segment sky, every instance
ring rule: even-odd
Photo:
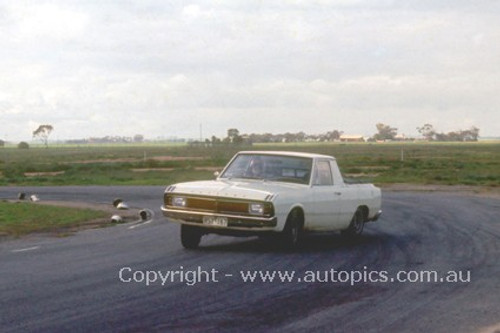
[[[347,134],[371,136],[376,133],[376,123],[383,123],[397,128],[400,134],[418,137],[417,127],[430,123],[440,132],[479,127],[481,136],[500,136],[500,2],[491,0],[348,0],[244,1],[234,0],[194,1],[64,0],[44,1],[0,0],[0,139],[11,141],[31,140],[33,131],[41,124],[50,124],[55,128],[49,139],[59,140],[143,134],[146,139],[225,137],[229,128],[236,128],[242,133],[281,133],[302,131],[308,134],[318,134],[339,129]]]

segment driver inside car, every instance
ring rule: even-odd
[[[262,178],[263,176],[263,164],[261,160],[259,159],[253,159],[250,163],[247,173],[248,178],[249,177],[258,178]]]

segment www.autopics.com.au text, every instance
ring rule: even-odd
[[[244,283],[338,283],[352,285],[363,283],[471,283],[471,271],[453,271],[441,272],[434,270],[414,270],[406,271],[402,270],[394,273],[382,270],[371,270],[364,266],[362,270],[337,270],[333,268],[328,270],[310,270],[302,272],[291,270],[240,270],[235,273],[225,273],[214,268],[206,269],[200,266],[190,269],[181,266],[176,270],[135,270],[130,267],[122,267],[118,273],[119,280],[124,283],[139,283],[147,286],[156,285],[164,286],[168,284],[180,283],[191,286],[201,283],[219,283],[229,279],[238,279]]]

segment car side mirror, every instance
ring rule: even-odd
[[[213,175],[214,175],[215,178],[218,178],[220,174],[220,172],[219,171],[215,171]]]

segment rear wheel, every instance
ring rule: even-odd
[[[365,217],[363,212],[362,210],[358,208],[353,216],[353,217],[348,228],[342,231],[342,235],[351,238],[359,237],[361,235],[364,228],[365,221]]]
[[[202,235],[200,231],[195,227],[194,227],[182,224],[184,225],[181,225],[181,242],[184,248],[191,249],[193,249],[198,247],[201,240]]]

